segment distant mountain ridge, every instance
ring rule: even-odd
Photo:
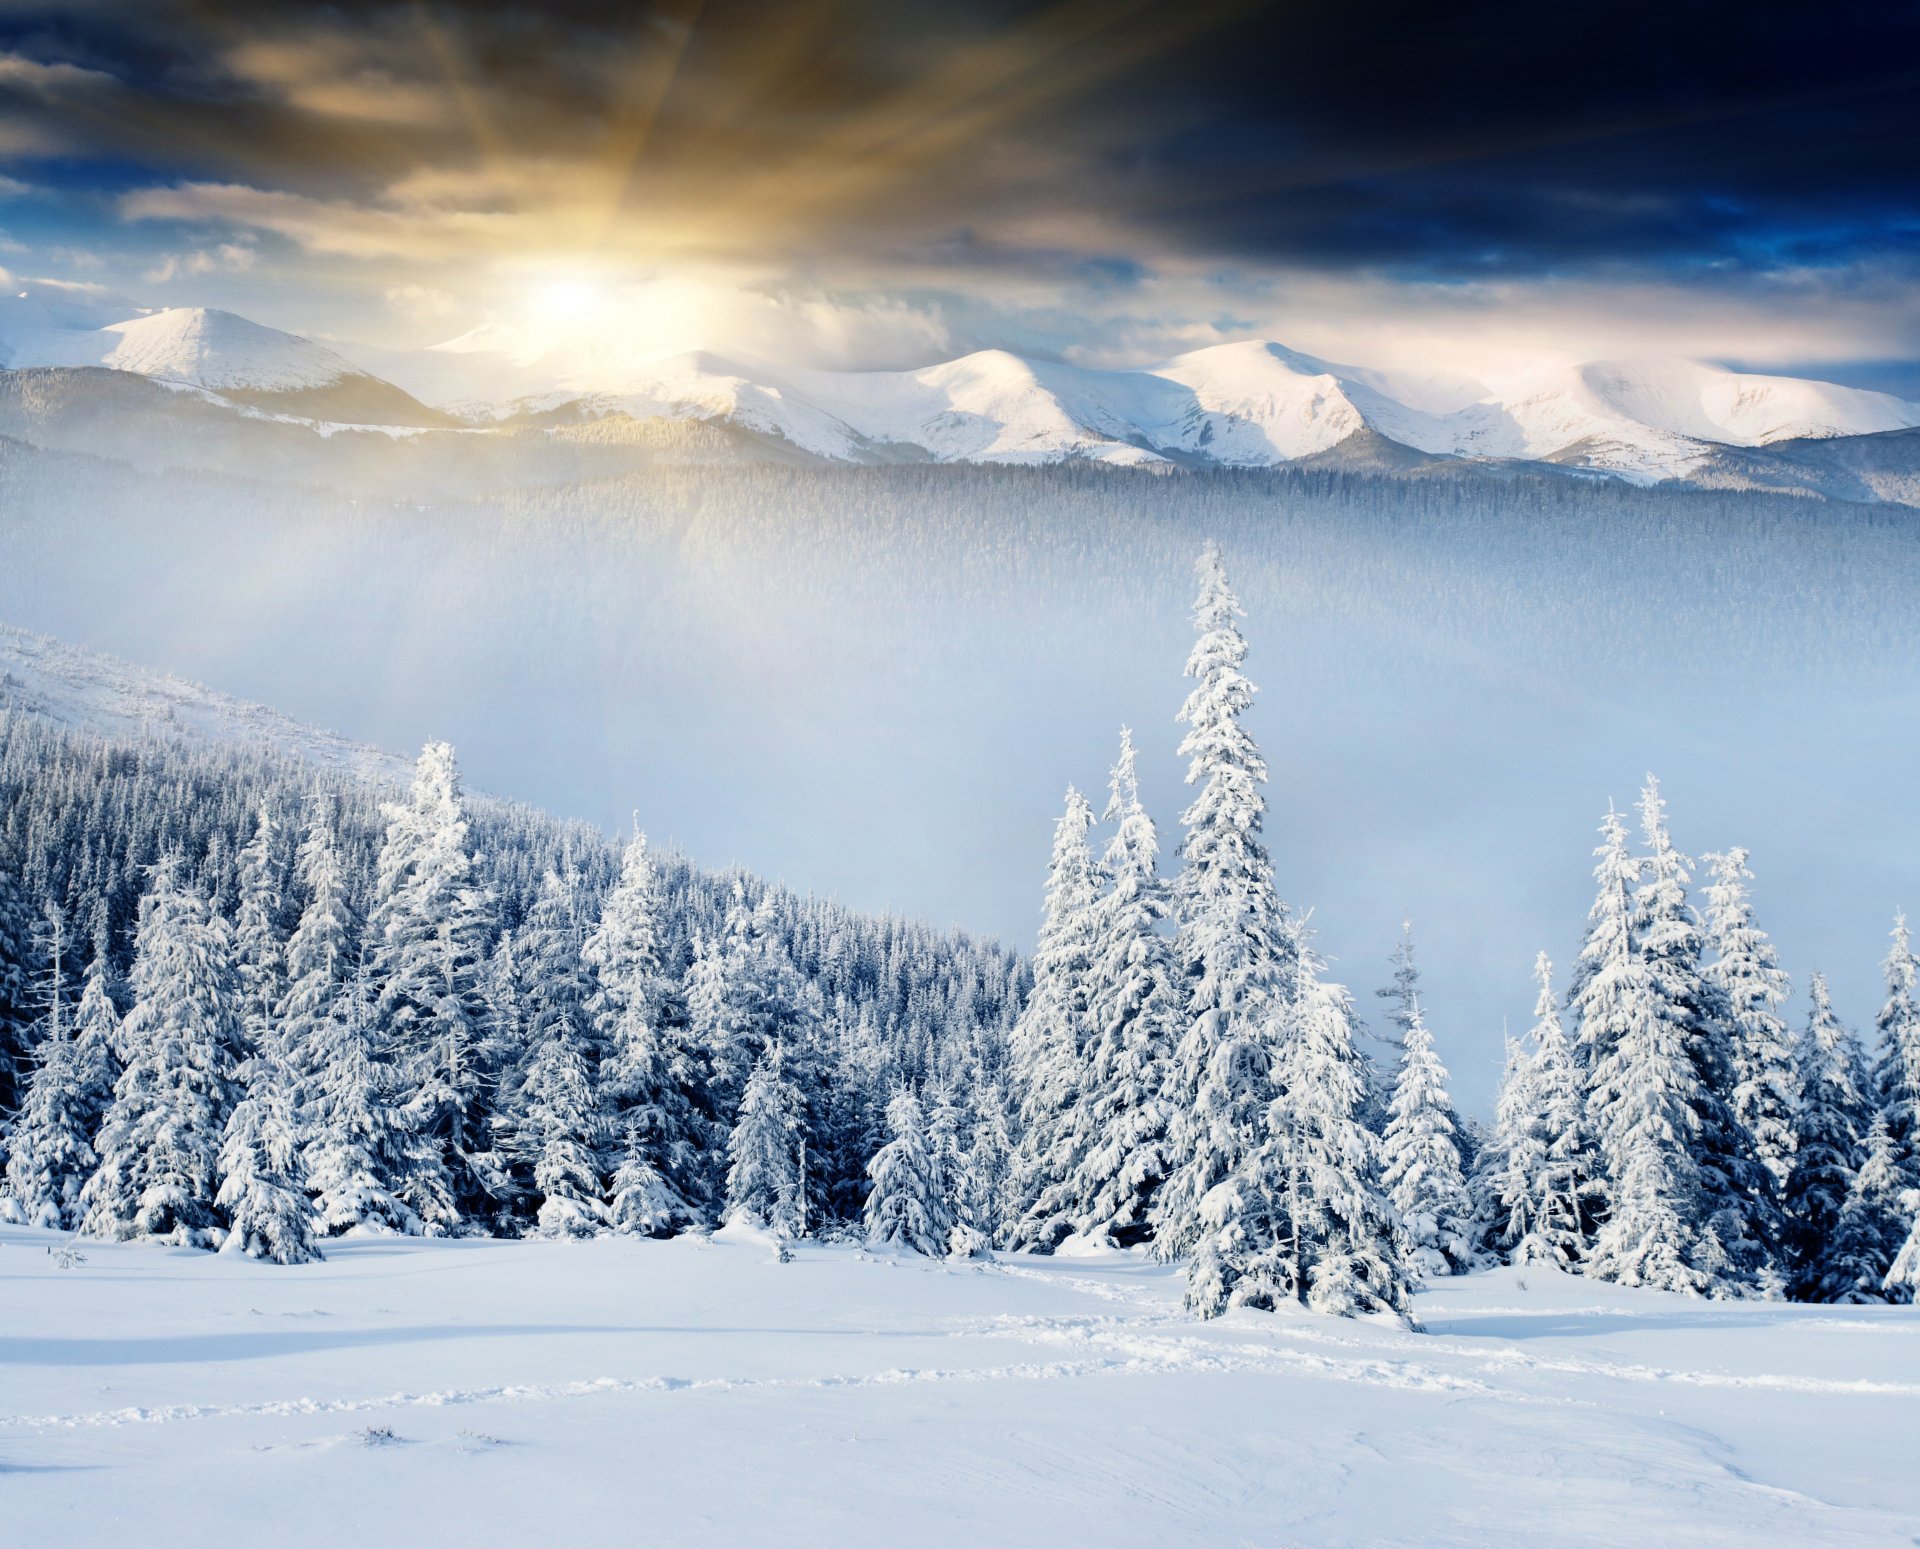
[[[1915,483],[1920,405],[1883,393],[1666,357],[1547,366],[1498,384],[1337,364],[1266,340],[1215,345],[1136,369],[1099,369],[987,350],[910,371],[828,371],[700,351],[636,360],[615,339],[584,357],[528,348],[505,329],[480,329],[428,350],[330,349],[228,312],[197,308],[147,309],[85,293],[33,287],[0,301],[0,367],[119,372],[331,433],[342,426],[516,434],[624,420],[712,427],[773,455],[839,463],[1090,463],[1146,469],[1269,468],[1302,461],[1411,466],[1434,460],[1545,464],[1647,484],[1673,480],[1713,487],[1749,485],[1852,499],[1905,499]],[[1863,441],[1854,453],[1818,445]]]

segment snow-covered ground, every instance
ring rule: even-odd
[[[1527,1269],[1446,1281],[1418,1298],[1424,1334],[1382,1324],[1245,1313],[1201,1326],[1180,1316],[1178,1274],[1128,1255],[949,1266],[805,1244],[783,1265],[758,1241],[340,1242],[325,1263],[289,1270],[184,1250],[82,1243],[85,1263],[62,1269],[50,1233],[0,1229],[0,1514],[8,1543],[161,1546],[266,1534],[278,1545],[914,1544],[919,1545],[1912,1545],[1920,1531],[1920,1311],[1695,1303]]]

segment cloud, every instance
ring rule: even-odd
[[[21,180],[4,174],[0,174],[0,198],[19,198],[28,196],[36,192],[33,186]]]
[[[201,276],[221,272],[243,272],[253,268],[258,256],[256,249],[245,243],[221,243],[210,248],[196,250],[185,254],[169,253],[142,274],[143,281],[156,284],[168,283],[182,276]]]
[[[387,288],[383,297],[388,308],[401,316],[422,321],[444,318],[453,314],[460,304],[452,294],[435,287],[411,283]]]

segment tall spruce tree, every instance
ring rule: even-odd
[[[331,798],[316,796],[310,800],[307,827],[294,858],[294,884],[304,901],[284,951],[285,988],[277,1012],[279,1035],[294,1080],[297,1100],[304,1106],[326,1073],[317,1052],[324,1028],[356,967],[357,924],[349,885],[338,849]]]
[[[606,1123],[618,1156],[612,1188],[612,1225],[624,1234],[666,1235],[698,1220],[709,1205],[702,1151],[714,1143],[711,1117],[696,1106],[701,1074],[686,1044],[686,1024],[661,943],[661,886],[643,834],[637,830],[624,851],[619,881],[605,899],[598,922],[582,946],[582,959],[594,978],[587,1009],[603,1052],[599,1087]]]
[[[1799,1043],[1797,1079],[1801,1097],[1797,1113],[1795,1159],[1785,1192],[1791,1254],[1790,1292],[1797,1300],[1832,1301],[1852,1286],[1852,1276],[1834,1261],[1836,1233],[1855,1175],[1864,1160],[1870,1103],[1865,1062],[1857,1037],[1839,1021],[1822,974],[1811,977],[1809,1021]]]
[[[437,1177],[437,1169],[421,1165],[438,1149],[430,1139],[416,1135],[407,1124],[390,1066],[375,1055],[374,998],[364,967],[351,975],[313,1029],[309,1067],[313,1072],[304,1107],[305,1136],[302,1163],[312,1195],[315,1227],[323,1236],[419,1234],[425,1229],[419,1213],[396,1193],[396,1179],[423,1181]],[[428,1203],[436,1219],[451,1216],[451,1200],[440,1196]]]
[[[1089,993],[1102,880],[1088,838],[1094,820],[1091,806],[1076,788],[1068,787],[1064,812],[1056,826],[1046,886],[1043,920],[1035,954],[1033,987],[1012,1034],[1012,1056],[1019,1089],[1020,1142],[1015,1164],[1015,1187],[1021,1196],[1021,1209],[1010,1230],[1009,1246],[1049,1252],[1077,1226],[1065,1186],[1072,1169],[1070,1122],[1086,1090],[1085,1053],[1090,1041]]]
[[[1472,1266],[1472,1206],[1466,1187],[1459,1144],[1452,1119],[1446,1071],[1439,1059],[1416,992],[1411,996],[1401,1058],[1383,1141],[1384,1184],[1401,1219],[1409,1271],[1417,1276],[1459,1274]]]
[[[286,951],[281,924],[285,910],[278,828],[269,806],[263,802],[258,809],[254,833],[237,855],[237,906],[234,918],[235,952],[242,1032],[249,1050],[269,1050],[277,1060],[287,1052],[281,1015],[287,976]]]
[[[1104,862],[1110,887],[1095,907],[1088,993],[1089,1036],[1083,1089],[1067,1120],[1071,1136],[1063,1149],[1076,1163],[1064,1182],[1064,1205],[1079,1235],[1125,1247],[1146,1239],[1153,1196],[1167,1172],[1169,1112],[1164,1094],[1183,1001],[1169,938],[1161,928],[1171,913],[1166,890],[1157,873],[1158,843],[1154,825],[1140,799],[1131,732],[1123,731],[1105,816],[1113,831]]]
[[[1229,1179],[1208,1193],[1201,1208],[1205,1233],[1188,1270],[1187,1306],[1204,1317],[1234,1306],[1274,1307],[1290,1301],[1338,1315],[1385,1311],[1408,1317],[1411,1291],[1397,1215],[1381,1184],[1378,1140],[1360,1120],[1366,1085],[1353,1006],[1345,988],[1321,980],[1319,961],[1302,941],[1292,948],[1293,993],[1274,1000],[1271,1014],[1289,1024],[1269,1037],[1280,1051],[1274,1076],[1276,1092],[1262,1138]]]
[[[1734,1117],[1751,1141],[1753,1155],[1769,1170],[1775,1190],[1784,1187],[1792,1165],[1796,1102],[1792,1037],[1779,1011],[1789,995],[1789,983],[1767,934],[1757,927],[1745,884],[1752,879],[1745,848],[1705,856],[1713,881],[1707,889],[1706,944],[1714,956],[1703,971],[1711,987],[1718,992],[1731,1018],[1733,1081],[1731,1100]]]
[[[751,1071],[728,1142],[727,1217],[770,1230],[786,1240],[804,1237],[807,1227],[806,1164],[801,1097],[784,1068],[782,1047],[776,1043],[769,1046]]]
[[[220,1179],[216,1202],[227,1215],[228,1229],[220,1251],[288,1265],[310,1262],[322,1257],[306,1187],[290,1080],[281,1061],[265,1048],[248,1059],[240,1071],[241,1094],[228,1119],[218,1159]]]
[[[1850,1184],[1825,1256],[1827,1267],[1826,1300],[1850,1303],[1911,1300],[1911,1291],[1887,1284],[1909,1224],[1906,1195],[1897,1161],[1897,1148],[1884,1113],[1874,1113],[1863,1144],[1863,1159]]]
[[[98,1161],[91,1145],[96,1098],[90,1088],[86,1058],[75,1039],[67,1012],[66,979],[70,956],[68,924],[63,910],[49,901],[44,907],[40,958],[43,966],[39,988],[42,1016],[35,1047],[35,1059],[19,1113],[14,1116],[8,1140],[5,1180],[10,1207],[5,1213],[29,1223],[66,1231],[76,1225],[80,1192]]]
[[[436,1154],[422,1158],[414,1173],[397,1181],[401,1195],[432,1231],[454,1231],[491,1216],[497,1183],[482,1159],[490,1152],[489,1098],[497,1073],[489,1066],[487,1009],[481,982],[492,926],[492,902],[475,873],[459,779],[451,746],[435,741],[422,749],[407,802],[383,806],[386,823],[368,929],[373,980],[379,987],[378,1020],[387,1045],[409,1090],[408,1111],[411,1127],[434,1142]]]
[[[944,1256],[953,1224],[919,1102],[909,1089],[902,1088],[889,1103],[886,1116],[890,1138],[868,1165],[872,1184],[865,1210],[866,1235],[870,1246],[903,1249],[935,1257]]]
[[[100,1164],[81,1194],[84,1233],[113,1240],[150,1239],[182,1246],[213,1248],[220,1232],[213,1202],[219,1150],[233,1095],[233,1051],[240,1038],[238,997],[230,927],[184,879],[185,863],[176,851],[157,861],[140,904],[131,977],[132,1003],[121,1030],[128,1057],[94,1146]]]
[[[1894,1151],[1893,1160],[1904,1189],[1920,1189],[1920,966],[1916,961],[1905,914],[1896,915],[1891,947],[1883,965],[1888,995],[1875,1020],[1880,1044],[1874,1071],[1874,1098],[1886,1117]]]
[[[1157,1195],[1154,1221],[1156,1253],[1168,1259],[1191,1250],[1208,1230],[1200,1205],[1210,1191],[1231,1176],[1260,1139],[1272,1097],[1273,1037],[1286,1020],[1275,1011],[1293,983],[1294,940],[1263,841],[1266,765],[1242,721],[1256,691],[1242,670],[1248,647],[1237,623],[1243,611],[1228,584],[1218,547],[1209,544],[1197,565],[1200,586],[1194,617],[1199,636],[1185,668],[1195,683],[1178,717],[1188,729],[1179,751],[1190,760],[1186,780],[1200,789],[1183,816],[1182,870],[1176,889],[1176,958],[1188,993],[1169,1085],[1172,1172]]]

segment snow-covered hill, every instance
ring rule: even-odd
[[[399,389],[304,337],[261,325],[231,312],[205,308],[142,309],[121,300],[33,286],[0,300],[0,368],[102,368],[214,393],[239,403],[342,422],[377,424],[432,424],[442,419]]]
[[[1493,385],[1344,366],[1263,340],[1220,345],[1133,370],[1095,370],[988,350],[918,370],[878,372],[805,370],[697,351],[636,364],[614,347],[553,358],[510,354],[502,337],[482,331],[410,359],[389,356],[386,367],[414,389],[489,421],[566,416],[692,419],[734,425],[832,460],[1049,462],[1079,459],[1136,465],[1266,467],[1324,453],[1365,431],[1428,455],[1556,462],[1591,468],[1642,482],[1684,477],[1722,446],[1751,447],[1788,439],[1848,437],[1920,426],[1920,407],[1885,394],[1674,359],[1597,362],[1543,370]],[[545,371],[551,376],[538,390],[522,391]]]
[[[283,714],[186,680],[0,623],[0,713],[17,710],[61,725],[110,735],[150,731],[191,741],[269,749],[318,766],[381,781],[404,781],[410,764],[379,749],[302,724]]]

